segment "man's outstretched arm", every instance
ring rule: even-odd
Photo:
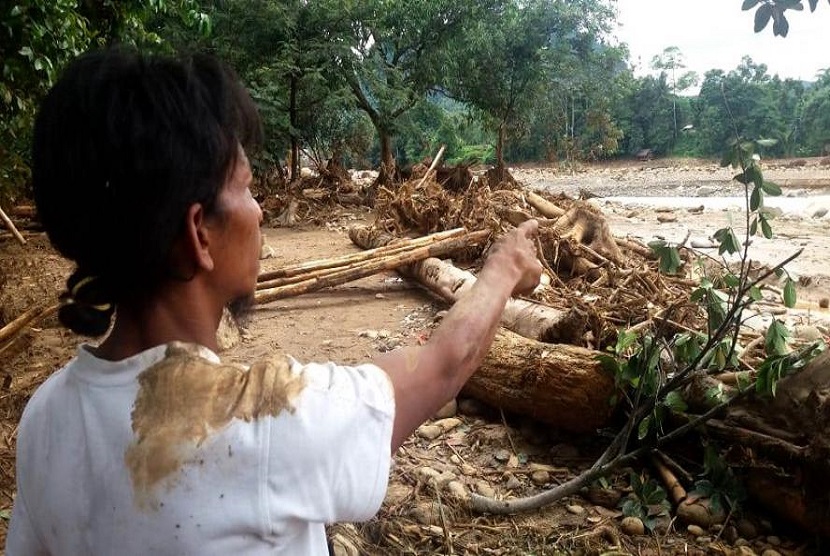
[[[543,268],[536,256],[535,238],[538,230],[538,223],[531,219],[500,239],[494,246],[472,288],[456,302],[426,344],[419,347],[407,347],[380,355],[373,361],[389,375],[394,388],[396,408],[392,440],[393,453],[415,429],[457,394],[468,379],[479,366],[491,345],[507,300],[511,295],[529,292],[537,285]]]

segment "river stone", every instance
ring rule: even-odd
[[[427,440],[434,440],[440,436],[443,432],[443,430],[440,426],[433,424],[427,424],[419,427],[416,432],[417,436],[418,436]]]
[[[700,537],[704,535],[705,533],[704,529],[697,525],[691,524],[687,526],[687,531],[691,534],[696,537]]]
[[[514,475],[510,474],[507,479],[505,487],[509,490],[517,490],[521,488],[522,484],[520,480]]]
[[[757,528],[753,522],[749,520],[744,518],[739,520],[736,525],[737,530],[740,536],[745,539],[754,539],[758,535]]]
[[[441,428],[445,433],[452,430],[459,426],[462,422],[459,418],[451,417],[449,418],[444,418],[434,422],[433,424]]]
[[[550,476],[548,472],[543,470],[534,471],[531,475],[531,479],[533,483],[539,486],[542,486],[550,482]]]
[[[566,510],[572,514],[577,515],[582,515],[586,512],[585,508],[579,505],[573,504],[572,505],[568,505],[566,506]]]
[[[645,531],[645,528],[643,523],[640,519],[636,517],[629,516],[624,518],[621,523],[621,528],[624,533],[630,536],[636,536],[643,535]]]
[[[454,480],[447,483],[447,489],[452,496],[460,500],[465,500],[470,496],[465,486],[459,481]]]
[[[494,488],[490,484],[482,480],[480,480],[475,483],[475,488],[476,492],[482,496],[489,498],[494,498],[496,494]]]

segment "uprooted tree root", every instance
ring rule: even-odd
[[[587,325],[576,345],[602,350],[616,341],[617,331],[649,321],[672,307],[679,312],[678,320],[694,327],[704,322],[698,307],[687,303],[694,283],[684,278],[661,274],[649,248],[632,239],[614,237],[601,212],[587,203],[562,196],[546,196],[546,201],[553,205],[558,218],[550,218],[536,209],[522,190],[508,187],[492,191],[484,179],[459,193],[449,192],[436,181],[412,179],[395,189],[380,189],[375,208],[377,233],[387,233],[397,236],[418,236],[458,227],[474,230],[487,228],[497,233],[530,218],[539,218],[541,254],[552,273],[549,287],[538,290],[529,298],[562,309],[576,308],[585,314]],[[457,261],[479,261],[484,252],[479,248],[453,254]]]

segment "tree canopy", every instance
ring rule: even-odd
[[[386,178],[392,177],[397,161],[421,160],[445,143],[447,160],[488,160],[500,165],[524,160],[572,161],[627,156],[645,147],[666,155],[718,156],[736,129],[743,135],[778,139],[770,154],[793,156],[821,155],[830,143],[830,79],[825,71],[813,84],[771,77],[764,65],[745,58],[735,70],[706,72],[698,94],[688,94],[700,77],[685,70],[682,51],[670,45],[652,61],[653,75],[634,76],[626,47],[610,39],[616,12],[611,0],[248,0],[16,0],[0,11],[0,196],[26,194],[28,180],[29,138],[37,104],[67,62],[89,48],[119,43],[168,52],[204,50],[217,54],[237,70],[258,104],[266,126],[267,144],[257,160],[259,167],[288,165],[294,177],[304,156],[322,165],[328,158],[381,167]],[[786,13],[804,8],[799,0],[744,0],[742,8],[756,11],[756,23],[772,20],[774,33],[786,36]],[[813,11],[818,0],[807,1]]]

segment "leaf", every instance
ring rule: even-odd
[[[760,146],[766,147],[770,147],[775,145],[779,142],[775,139],[760,139],[755,142]]]
[[[780,196],[782,193],[781,187],[772,182],[766,181],[761,182],[761,189],[766,193],[772,196]]]
[[[763,177],[761,172],[757,165],[753,164],[747,169],[746,173],[754,185],[757,187],[762,187],[763,183]]]
[[[763,236],[767,239],[772,239],[773,235],[772,229],[768,222],[766,217],[762,215],[760,218],[761,227]]]
[[[734,150],[730,148],[730,149],[723,153],[720,163],[720,167],[727,167],[735,164],[736,160],[735,154]]]
[[[620,364],[616,358],[612,356],[605,354],[599,354],[595,357],[600,363],[603,369],[615,375],[621,370]]]
[[[659,270],[665,274],[676,274],[682,264],[677,247],[663,247],[660,251],[659,255],[660,257]]]
[[[738,390],[743,393],[751,384],[751,379],[748,372],[738,372],[736,375],[736,379]]]
[[[762,195],[761,188],[757,187],[753,188],[750,198],[750,211],[757,211],[761,205],[762,199]]]
[[[744,0],[743,4],[741,9],[744,11],[751,9],[757,5],[760,1],[761,0]]]
[[[734,232],[731,228],[722,228],[714,233],[713,238],[720,243],[719,254],[726,252],[733,254],[740,250],[740,242]]]
[[[788,354],[787,341],[790,336],[789,330],[780,320],[774,319],[768,328],[765,338],[765,350],[768,355],[777,355],[779,356]]]
[[[740,280],[735,274],[729,273],[724,276],[723,279],[725,285],[730,288],[733,289],[740,285]]]
[[[754,20],[754,31],[757,33],[761,31],[768,25],[769,21],[772,16],[772,8],[769,4],[764,4],[757,9]]]
[[[750,225],[749,234],[753,236],[757,234],[758,226],[758,221],[757,217],[754,217],[751,221]]]
[[[688,407],[685,401],[682,397],[678,391],[672,391],[667,394],[665,401],[666,406],[670,408],[673,412],[682,412],[686,411]]]
[[[651,248],[654,254],[659,256],[659,250],[666,246],[668,244],[663,240],[654,240],[647,244],[649,248]]]
[[[789,277],[783,290],[783,297],[784,303],[786,307],[791,308],[795,307],[797,299],[797,295],[795,286],[795,282],[791,279]]]
[[[649,415],[644,418],[640,423],[638,427],[638,440],[642,440],[647,437],[650,429],[651,421],[651,416]]]
[[[789,29],[789,24],[787,19],[782,10],[776,14],[778,16],[774,17],[773,30],[774,35],[777,36],[786,37],[788,33]]]
[[[752,286],[749,291],[748,293],[750,298],[754,301],[760,301],[762,298],[762,294],[760,288],[757,286]]]
[[[697,302],[703,299],[706,294],[706,289],[702,288],[698,288],[692,292],[690,296],[690,301],[693,302]]]

